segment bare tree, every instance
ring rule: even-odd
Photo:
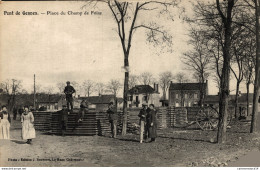
[[[184,57],[182,61],[185,65],[187,65],[189,70],[193,71],[200,84],[200,96],[199,105],[202,106],[204,102],[205,92],[204,88],[205,90],[204,84],[207,79],[208,78],[211,64],[211,58],[208,54],[207,47],[206,48],[207,44],[206,39],[204,39],[204,32],[199,28],[191,27],[189,36],[190,34],[191,39],[189,42],[193,47],[193,49],[188,51],[189,52],[184,53]]]
[[[37,84],[36,86],[35,84],[35,93],[38,94],[42,92],[42,85],[41,84]],[[32,90],[31,93],[32,95],[34,92],[34,90]],[[31,88],[34,89],[34,85],[32,85]]]
[[[247,95],[246,99],[247,101],[247,116],[251,115],[249,113],[249,96],[250,84],[253,84],[254,80],[254,76],[255,60],[255,55],[254,51],[255,51],[255,46],[250,43],[250,46],[247,54],[248,54],[247,58],[246,56],[243,63],[243,66],[244,64],[243,69],[245,79]],[[253,46],[254,46],[254,48],[252,48]]]
[[[155,46],[159,46],[163,48],[166,47],[171,47],[172,43],[172,37],[166,32],[162,26],[159,26],[154,22],[147,20],[141,20],[139,12],[143,15],[147,14],[151,14],[153,12],[158,12],[163,15],[168,15],[167,17],[173,19],[169,12],[171,7],[175,7],[177,5],[175,1],[165,2],[160,1],[134,2],[124,2],[115,0],[111,1],[107,0],[103,0],[108,6],[111,11],[117,27],[117,33],[122,46],[125,71],[124,87],[123,92],[123,99],[124,97],[123,106],[123,112],[124,114],[122,135],[126,135],[127,113],[127,101],[129,86],[129,61],[130,51],[132,44],[133,37],[135,32],[140,29],[146,29],[147,41],[154,44]],[[151,20],[154,17],[150,17]]]
[[[104,93],[105,89],[105,85],[102,83],[98,83],[94,86],[96,86],[95,89],[98,94],[98,95],[102,95]]]
[[[153,75],[151,73],[147,72],[145,72],[141,73],[138,77],[139,83],[143,85],[151,85],[154,81]]]
[[[81,88],[80,84],[78,82],[74,81],[72,81],[71,84],[73,86],[75,90],[75,91],[74,95],[77,96],[77,94],[80,94]]]
[[[14,105],[15,107],[16,101],[16,97],[17,93],[19,93],[22,89],[22,82],[21,80],[11,79],[12,80],[7,79],[7,80],[1,83],[0,85],[3,90],[3,94],[4,93],[8,95],[8,108],[9,110],[13,110]]]
[[[250,31],[246,31],[242,30],[242,31],[237,37],[234,42],[234,39],[232,45],[232,49],[231,51],[233,55],[233,58],[231,64],[231,68],[230,68],[237,82],[236,85],[235,105],[235,118],[238,118],[238,98],[240,86],[240,84],[243,80],[245,76],[251,79],[252,77],[250,74],[252,74],[252,70],[248,70],[249,68],[246,70],[250,72],[249,73],[249,75],[245,75],[245,71],[246,71],[244,67],[251,66],[249,65],[245,66],[245,62],[249,64],[250,64],[248,60],[250,60],[250,56],[255,53],[253,53],[252,49],[254,49],[253,41],[254,37]],[[233,69],[233,65],[235,65],[235,66]],[[241,27],[238,28],[241,29]]]
[[[219,106],[219,122],[217,138],[218,139],[218,143],[225,143],[226,141],[226,130],[228,113],[227,112],[228,108],[229,90],[230,67],[231,55],[230,56],[232,29],[232,12],[234,5],[234,0],[228,0],[227,3],[227,9],[223,11],[223,7],[220,3],[219,0],[216,0],[216,2],[218,13],[221,17],[221,20],[223,24],[224,39],[223,54],[223,58],[224,60],[222,69],[221,82],[221,88]]]
[[[90,95],[94,90],[94,82],[90,80],[87,80],[83,82],[82,87],[85,93],[85,97],[87,94],[88,98]]]
[[[174,77],[174,79],[175,79],[177,83],[187,83],[189,81],[187,75],[185,73],[181,72],[177,73]]]
[[[255,25],[256,43],[256,55],[255,74],[254,90],[253,105],[252,118],[250,132],[253,133],[258,132],[260,131],[260,127],[257,127],[257,119],[260,120],[260,115],[258,112],[258,105],[260,90],[259,92],[260,80],[260,27],[259,23],[260,15],[260,0],[254,0],[255,18]]]
[[[58,88],[59,94],[63,94],[64,93],[65,83],[61,82],[60,82],[56,84],[57,88]]]
[[[118,92],[122,87],[122,85],[119,80],[113,79],[109,81],[107,85],[107,91],[112,93],[115,97],[117,96]]]
[[[44,88],[44,92],[45,94],[49,94],[50,95],[54,93],[54,87],[52,86],[48,86]]]
[[[130,75],[129,78],[129,89],[133,88],[133,86],[134,88],[136,84],[137,86],[138,80],[138,76],[134,75]]]
[[[163,72],[159,74],[159,84],[163,91],[163,99],[166,100],[166,93],[170,85],[171,80],[173,79],[173,76],[171,72],[167,71],[165,72]]]

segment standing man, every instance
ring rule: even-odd
[[[69,104],[71,107],[71,112],[73,109],[73,99],[72,94],[76,92],[74,88],[72,87],[74,86],[71,86],[69,81],[65,82],[67,83],[67,85],[64,90],[64,92],[66,96],[67,105],[67,109],[70,110],[69,108]]]
[[[117,115],[117,111],[115,110],[114,103],[112,102],[110,102],[108,106],[108,108],[107,112],[109,121],[111,126],[111,130],[112,136],[110,137],[115,138],[116,138],[117,130],[117,119],[118,119]]]
[[[140,143],[144,142],[143,141],[143,135],[145,131],[145,140],[147,137],[147,130],[145,129],[146,125],[146,121],[147,111],[148,105],[145,103],[143,103],[142,106],[143,107],[140,111],[138,115],[138,116],[140,119]]]
[[[65,132],[67,129],[68,117],[69,113],[67,107],[66,109],[66,105],[63,105],[63,106],[62,110],[58,111],[60,112],[59,118],[60,116],[60,124],[61,128],[62,136],[64,136]]]

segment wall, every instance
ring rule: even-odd
[[[178,108],[179,107],[181,107],[181,100],[183,99],[183,100],[185,104],[186,105],[182,105],[183,106],[187,107],[189,104],[189,102],[191,107],[195,104],[199,102],[200,95],[200,91],[198,90],[182,90],[184,91],[178,90],[169,90],[169,106],[173,106],[178,107],[175,104],[175,102],[178,102],[179,104]],[[197,98],[194,98],[194,94],[197,94]],[[185,98],[185,94],[189,94],[187,96],[187,98]],[[176,95],[177,93],[179,97],[177,98],[176,99]],[[181,94],[183,94],[183,97],[181,97]]]
[[[148,106],[149,104],[153,104],[156,106],[154,107],[159,107],[160,105],[160,94],[158,93],[154,93],[152,94],[148,94],[148,100],[149,98],[148,102]],[[136,100],[136,96],[138,96],[139,103],[137,107],[142,107],[143,102],[144,103],[147,103],[145,99],[144,101],[144,96],[146,96],[147,94],[134,94],[133,97],[133,101],[128,101],[128,107],[131,103],[132,104],[132,108],[136,108],[136,104],[134,104],[135,100]]]

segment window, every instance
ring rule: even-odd
[[[179,103],[177,102],[175,102],[175,107],[179,107]]]
[[[186,107],[186,102],[182,103],[184,104],[184,107]]]
[[[128,99],[128,101],[132,101],[133,100],[133,96],[129,96]]]
[[[179,98],[179,94],[175,94],[175,98],[178,99]]]
[[[196,99],[198,98],[198,94],[196,92],[194,95],[195,100]]]
[[[188,107],[191,107],[191,102],[188,102]]]
[[[185,99],[189,98],[188,97],[188,94],[185,94]]]
[[[144,96],[143,99],[143,101],[147,101],[147,96]]]

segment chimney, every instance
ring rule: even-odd
[[[156,92],[159,92],[159,88],[157,83],[156,85],[156,89],[157,87]]]
[[[154,89],[156,92],[156,83],[154,83]]]

